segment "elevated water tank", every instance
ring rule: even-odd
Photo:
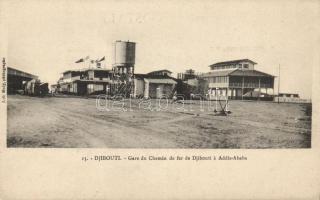
[[[135,45],[137,45],[133,42],[125,41],[116,41],[115,44],[115,66],[133,66],[135,63]]]

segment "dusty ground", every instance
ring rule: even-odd
[[[178,111],[174,105],[170,104],[170,109],[166,111],[146,111],[138,107],[138,101],[132,101],[132,112],[109,111],[97,111],[95,99],[51,97],[42,98],[13,95],[8,97],[8,147],[97,147],[120,148],[306,148],[311,146],[311,131],[310,104],[280,104],[269,102],[253,102],[231,101],[229,106],[232,113],[228,116],[216,116],[204,106],[205,111],[200,111],[199,102],[185,105],[186,111]],[[152,106],[157,106],[154,99]],[[188,107],[192,106],[193,111]]]

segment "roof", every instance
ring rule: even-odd
[[[274,77],[274,76],[257,70],[244,70],[238,69],[233,72],[228,75],[235,76],[252,76],[267,77]]]
[[[7,74],[8,72],[8,75],[18,76],[32,79],[37,79],[38,77],[39,76],[35,75],[19,70],[11,67],[6,68],[8,69]]]
[[[128,40],[127,41],[121,40],[116,40],[116,42],[121,42],[130,43],[134,43],[135,45],[135,42],[132,42]]]
[[[205,74],[200,75],[200,77],[214,77],[223,76],[227,76],[231,73],[237,70],[238,69],[227,69],[229,70],[224,70],[214,71],[207,73],[203,73]]]
[[[79,70],[82,71],[88,71],[92,70],[97,71],[112,71],[110,69],[100,68],[86,68],[84,69]]]
[[[172,79],[154,79],[147,78],[143,79],[147,82],[152,83],[169,84],[176,84],[177,82]]]
[[[68,70],[66,71],[65,71],[61,74],[65,74],[71,72],[79,72],[81,70]]]
[[[172,73],[172,72],[166,69],[162,69],[164,70],[158,70],[149,72],[148,74],[150,74],[160,72],[167,72]]]
[[[167,75],[161,75],[145,74],[134,74],[134,77],[138,79],[143,79],[143,80],[148,82],[151,83],[164,83],[175,84],[177,83],[177,79],[174,78]]]
[[[268,77],[273,77],[275,76],[262,72],[261,72],[257,70],[250,70],[244,69],[246,70],[238,69],[234,69],[230,70],[224,70],[214,71],[201,75],[201,77],[211,77],[228,76],[251,76]]]
[[[253,64],[257,64],[257,63],[249,59],[240,59],[238,60],[234,60],[221,62],[215,63],[211,65],[210,64],[210,68],[212,66],[223,66],[228,65],[237,64],[241,62],[249,62]]]
[[[150,74],[134,74],[135,78],[139,78],[141,79],[146,78],[161,79],[168,79],[166,78],[170,79],[174,79],[173,78],[167,75],[156,75],[152,74],[148,73]]]

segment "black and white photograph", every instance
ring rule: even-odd
[[[8,9],[7,15],[8,25],[7,57],[2,59],[2,64],[7,66],[7,148],[25,147],[32,148],[155,148],[210,149],[311,148],[312,100],[312,74],[314,45],[317,38],[313,23],[306,23],[314,19],[315,11],[306,12],[290,7],[281,7],[281,3],[263,7],[256,3],[251,3],[254,8],[238,2],[232,6],[218,2],[211,4],[205,1],[192,11],[189,4],[174,4],[167,10],[158,11],[153,3],[146,11],[133,6],[98,3],[101,7],[92,7],[88,1],[81,2],[78,7],[72,7],[73,3],[65,1],[65,3],[41,2],[41,9],[35,9],[39,4],[25,3],[23,7],[19,1],[15,1]],[[200,9],[208,5],[211,9]],[[306,8],[312,4],[305,3]]]
[[[320,128],[319,124],[320,80],[320,0],[314,0],[161,0],[0,0],[0,61],[2,66],[0,80],[0,199],[49,200],[84,199],[157,200],[204,199],[319,200],[320,194]]]

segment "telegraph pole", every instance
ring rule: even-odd
[[[241,90],[242,96],[242,102],[244,98],[243,99],[244,95],[243,92],[244,94],[244,72],[242,67],[242,92]]]
[[[280,95],[279,97],[280,85],[280,65],[279,63],[279,68],[278,75],[279,79],[278,77],[278,105],[279,103],[279,99]]]

